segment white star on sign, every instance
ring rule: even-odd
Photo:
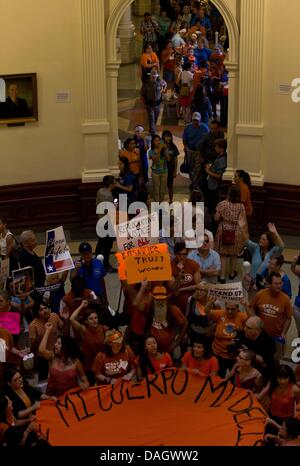
[[[49,265],[47,269],[49,271],[47,272],[52,272],[54,270],[53,266]]]

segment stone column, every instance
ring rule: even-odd
[[[241,23],[240,28],[241,32],[240,43],[240,77],[239,100],[239,116],[238,123],[236,127],[238,156],[237,159],[237,168],[250,172],[253,184],[260,186],[264,184],[264,176],[262,172],[263,158],[263,144],[264,128],[262,106],[263,62],[263,40],[264,36],[263,32],[264,18],[264,0],[241,0]]]
[[[110,122],[110,131],[108,141],[109,152],[108,161],[108,168],[112,174],[119,174],[118,163],[118,139],[119,141],[118,132],[118,88],[117,90],[118,73],[120,62],[112,62],[106,64],[106,72],[107,92],[109,96],[108,109],[108,118]]]
[[[84,140],[84,170],[82,174],[82,182],[97,182],[106,175],[110,173],[108,169],[108,137],[110,128],[107,113],[106,71],[105,68],[106,61],[105,52],[105,33],[104,20],[105,16],[104,5],[105,0],[81,0],[82,47],[83,63],[83,118],[82,129]]]
[[[132,22],[131,13],[131,4],[126,10],[122,17],[118,27],[118,31],[117,35],[120,40],[120,49],[122,64],[129,64],[135,62],[135,27]]]
[[[229,85],[228,110],[228,119],[227,134],[228,148],[227,169],[224,175],[224,180],[232,180],[234,172],[237,167],[237,140],[235,132],[236,122],[237,124],[238,100],[238,79],[239,75],[238,70],[238,64],[226,63],[226,67],[228,71]]]

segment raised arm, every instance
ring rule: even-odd
[[[89,304],[87,300],[83,300],[79,307],[74,311],[70,318],[70,322],[73,328],[79,332],[82,337],[83,337],[86,331],[86,330],[85,326],[79,323],[77,319],[78,319],[79,315],[80,314],[82,310],[87,308]]]
[[[45,329],[46,329],[43,337],[40,343],[38,351],[45,359],[50,360],[54,358],[54,353],[51,351],[47,350],[47,345],[49,337],[50,334],[53,328],[53,325],[49,322],[48,321],[45,325]]]
[[[268,223],[268,230],[273,234],[274,240],[275,245],[280,247],[280,248],[284,249],[284,243],[277,230],[275,224],[271,223]]]

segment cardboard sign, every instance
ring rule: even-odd
[[[0,312],[0,327],[5,329],[11,333],[12,334],[20,334],[20,313],[16,312]]]
[[[62,226],[46,232],[46,244],[44,258],[44,266],[46,274],[49,275],[59,273],[68,270],[74,269],[74,264],[68,247],[66,241],[64,231]]]
[[[221,285],[209,285],[208,297],[212,297],[221,301],[228,302],[239,302],[244,299],[244,295],[241,281],[236,283],[227,284]]]
[[[159,213],[155,212],[150,215],[144,215],[142,214],[138,215],[128,222],[122,223],[116,226],[116,237],[117,241],[118,249],[122,251],[144,246],[150,244],[155,244],[158,242],[159,226],[159,221],[158,214]],[[151,232],[155,234],[152,237]]]
[[[32,267],[26,267],[14,271],[12,272],[13,280],[13,284],[15,295],[18,296],[32,292],[34,289],[34,271]]]
[[[120,280],[127,280],[129,285],[142,282],[143,280],[154,281],[161,281],[170,280],[172,276],[170,257],[167,244],[160,244],[145,246],[138,248],[131,249],[127,251],[116,253],[116,255],[119,265],[118,271]]]
[[[6,341],[4,339],[0,338],[0,362],[5,363],[6,361],[6,349],[7,351]]]
[[[264,434],[266,413],[251,392],[235,387],[229,382],[216,377],[201,377],[187,370],[169,368],[148,376],[138,383],[128,382],[118,379],[115,385],[101,385],[84,391],[75,388],[57,401],[42,401],[41,406],[37,413],[37,421],[44,435],[49,435],[49,441],[52,446],[125,446],[166,445],[171,446],[254,446],[261,445]]]

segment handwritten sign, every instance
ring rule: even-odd
[[[154,244],[158,242],[159,230],[159,220],[157,212],[154,212],[150,215],[138,215],[129,221],[116,225],[116,236],[118,248],[120,250],[127,250],[143,246],[150,244]]]
[[[46,274],[49,275],[59,273],[68,270],[74,269],[74,264],[68,247],[66,241],[64,231],[62,226],[46,232],[46,244],[44,258],[44,265]]]
[[[244,297],[243,290],[241,281],[236,283],[227,284],[221,285],[209,285],[208,296],[217,299],[221,301],[230,302],[240,302]]]
[[[19,334],[20,332],[20,313],[16,312],[0,312],[0,327],[5,329],[11,333],[12,334]]]
[[[131,249],[127,251],[116,253],[116,255],[119,265],[119,276],[120,280],[127,280],[129,284],[139,283],[144,280],[153,281],[162,281],[171,279],[172,273],[169,253],[167,244],[160,244],[145,246],[138,248]]]
[[[261,446],[264,434],[266,414],[264,410],[251,392],[235,387],[229,382],[216,377],[201,377],[186,370],[170,368],[147,376],[140,383],[128,382],[118,379],[115,385],[102,385],[85,390],[77,389],[71,390],[57,401],[42,401],[41,406],[37,413],[37,421],[44,435],[49,434],[49,441],[52,446],[130,446],[161,445],[178,446],[187,445],[210,446]],[[186,423],[188,418],[189,430]]]

